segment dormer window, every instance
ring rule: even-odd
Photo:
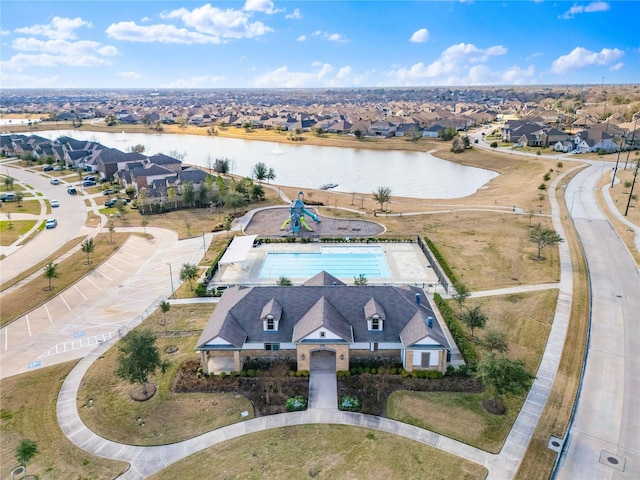
[[[278,328],[279,320],[274,317],[273,315],[269,314],[267,316],[263,318],[263,330],[266,332],[277,332]]]
[[[382,331],[383,329],[383,320],[379,315],[375,314],[374,314],[367,320],[368,326],[368,330],[371,331]]]
[[[380,330],[380,321],[379,317],[375,316],[371,319],[371,330]]]

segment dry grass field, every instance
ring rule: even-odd
[[[388,433],[353,427],[336,425],[305,425],[278,429],[252,434],[228,441],[195,454],[150,477],[153,480],[216,478],[225,479],[261,480],[267,478],[284,478],[294,480],[317,478],[332,480],[379,480],[402,479],[447,480],[478,480],[486,478],[487,470],[483,467],[417,442],[409,441]]]
[[[248,418],[253,418],[253,409],[249,400],[244,397],[232,394],[175,394],[170,392],[171,383],[183,360],[194,358],[194,350],[199,334],[208,320],[214,308],[212,304],[196,305],[174,305],[166,315],[166,323],[161,311],[157,310],[142,324],[141,328],[150,328],[158,337],[157,345],[162,354],[162,359],[170,361],[170,368],[163,374],[159,373],[149,380],[157,386],[157,393],[147,402],[131,401],[130,394],[137,386],[115,377],[114,372],[117,367],[117,346],[113,347],[91,367],[85,376],[77,400],[81,418],[90,429],[104,437],[117,442],[141,445],[154,445],[174,443],[241,420],[240,411],[250,412]],[[168,346],[178,346],[178,351],[169,355],[163,351]],[[167,423],[167,412],[171,412],[173,421]]]
[[[56,400],[63,381],[75,365],[76,361],[60,364],[1,380],[0,399],[1,403],[0,422],[2,433],[0,443],[0,454],[2,466],[1,479],[11,480],[10,470],[18,465],[14,455],[16,447],[23,438],[37,441],[39,452],[28,465],[28,473],[43,479],[77,479],[110,480],[123,473],[128,467],[127,463],[109,460],[89,454],[79,449],[69,441],[59,428],[56,413]]]

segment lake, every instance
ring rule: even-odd
[[[217,137],[173,134],[152,134],[111,133],[67,130],[54,131],[40,131],[32,133],[51,139],[64,135],[81,140],[96,141],[108,147],[126,151],[139,144],[144,145],[146,155],[161,153],[169,155],[178,151],[184,162],[207,168],[218,158],[229,158],[231,173],[251,177],[254,164],[261,162],[274,170],[276,177],[273,183],[281,185],[315,189],[326,184],[339,184],[333,191],[369,194],[381,186],[389,187],[392,196],[440,199],[461,198],[472,194],[499,174],[489,170],[466,166],[439,159],[425,152],[387,151],[274,143]]]

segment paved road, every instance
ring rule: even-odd
[[[567,196],[578,233],[582,241],[587,259],[592,286],[592,325],[585,373],[574,421],[571,426],[556,478],[565,480],[640,479],[640,367],[640,274],[627,249],[596,204],[594,191],[603,171],[601,164],[597,163],[576,176],[567,189]]]
[[[67,242],[79,236],[95,233],[96,229],[89,228],[84,226],[87,213],[87,208],[81,195],[67,195],[65,183],[50,185],[50,177],[28,170],[12,167],[10,163],[3,163],[2,168],[19,181],[33,188],[32,192],[40,192],[45,196],[37,198],[58,199],[61,206],[55,209],[48,215],[44,214],[39,218],[57,218],[59,223],[55,229],[45,230],[30,240],[24,247],[3,247],[0,251],[7,256],[0,261],[2,283],[5,282],[40,262]],[[73,179],[77,181],[77,175],[73,174]]]

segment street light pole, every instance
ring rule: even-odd
[[[172,272],[172,267],[170,263],[167,263],[168,267],[169,266],[170,273],[171,291],[171,295],[169,296],[173,296],[174,300],[176,298],[175,296],[175,292],[174,288]]]
[[[205,237],[204,230],[202,233],[203,244],[204,256],[204,257],[205,262],[207,258],[206,257],[207,253]]]

